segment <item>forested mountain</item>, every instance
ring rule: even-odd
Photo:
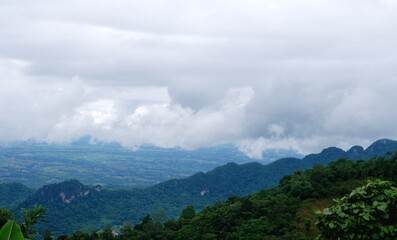
[[[199,173],[185,179],[171,180],[145,189],[123,190],[111,191],[98,186],[89,188],[76,180],[71,180],[56,184],[46,185],[24,201],[19,207],[29,208],[36,204],[40,204],[46,207],[48,211],[46,227],[48,227],[57,233],[68,232],[81,228],[94,228],[99,226],[103,227],[109,224],[116,225],[122,225],[124,221],[138,222],[148,213],[155,213],[165,209],[166,218],[172,218],[178,215],[183,207],[191,204],[199,209],[217,201],[233,195],[243,196],[268,186],[262,167],[259,163],[251,163],[240,165],[230,163],[224,166],[219,167],[207,173]]]
[[[119,235],[119,239],[192,239],[198,240],[207,239],[250,240],[275,239],[313,239],[319,234],[315,224],[317,216],[314,210],[320,210],[334,204],[332,198],[338,198],[350,192],[356,187],[364,184],[369,179],[379,179],[397,182],[397,155],[387,159],[382,157],[373,159],[367,162],[363,161],[353,161],[341,159],[326,166],[317,165],[305,171],[298,171],[294,174],[283,177],[278,186],[258,192],[243,198],[231,197],[227,200],[205,208],[196,214],[193,207],[186,207],[176,221],[172,220],[163,224],[154,218],[146,217],[142,223],[136,226],[127,238]],[[357,232],[347,233],[353,237],[345,239],[374,239],[372,235],[367,235],[364,226],[370,231],[372,224],[376,223],[376,214],[393,214],[386,221],[393,226],[384,230],[387,235],[382,238],[380,234],[381,229],[373,230],[378,234],[376,239],[393,239],[397,236],[397,229],[392,228],[397,224],[396,213],[397,199],[393,198],[387,213],[386,212],[386,202],[381,206],[376,204],[385,200],[383,195],[376,198],[374,202],[369,202],[369,209],[374,203],[374,207],[378,212],[368,217],[368,222],[364,223],[366,216],[362,217],[361,223],[362,227],[358,226]],[[389,189],[385,191],[385,195],[396,196],[397,192],[390,192],[395,190]],[[361,187],[357,192],[349,195],[367,194]],[[348,216],[340,212],[338,214],[348,219]],[[121,231],[126,233],[127,226]],[[363,201],[357,204],[364,205]],[[381,228],[386,226],[376,226]]]
[[[18,205],[23,201],[31,194],[35,191],[28,188],[20,183],[3,183],[1,184],[0,185],[0,207],[12,208],[17,206]]]
[[[133,225],[126,223],[118,228],[108,226],[98,231],[87,232],[80,230],[70,234],[58,236],[58,240],[180,240],[188,239],[197,240],[260,240],[264,239],[281,240],[309,240],[316,239],[323,240],[344,239],[358,239],[371,240],[376,239],[389,240],[396,239],[397,231],[395,227],[397,223],[397,190],[395,183],[397,179],[397,154],[386,158],[382,157],[374,158],[368,161],[354,161],[342,159],[332,162],[327,166],[316,165],[311,169],[300,171],[282,178],[278,186],[263,190],[242,198],[233,196],[229,197],[226,201],[218,202],[197,212],[193,206],[186,206],[176,220],[165,220],[164,216],[158,213],[151,216],[147,214],[140,223]],[[63,182],[63,188],[59,185],[54,185],[43,188],[39,194],[45,195],[52,191],[65,190],[61,195],[63,203],[69,203],[90,196],[89,191],[99,192],[103,191],[97,186],[89,189],[76,181]],[[46,235],[48,240],[51,232],[47,230]],[[342,200],[332,201],[343,196]],[[66,218],[58,221],[70,221]],[[315,213],[322,209],[322,214]],[[47,219],[50,223],[54,219]]]
[[[300,169],[306,169],[318,164],[325,164],[340,158],[354,159],[368,159],[372,156],[381,156],[389,152],[394,152],[397,148],[396,142],[391,140],[379,140],[365,150],[356,146],[346,152],[337,148],[328,148],[317,154],[311,154],[302,159],[285,158],[267,165],[262,165],[258,163],[250,163],[239,165],[230,163],[206,173],[198,173],[190,177],[183,179],[170,180],[145,189],[124,190],[114,191],[103,189],[99,186],[91,187],[86,186],[75,180],[45,186],[32,195],[17,207],[31,207],[35,204],[41,204],[48,209],[47,219],[50,220],[41,227],[48,227],[57,234],[68,232],[81,228],[91,229],[108,225],[121,225],[126,221],[138,222],[147,214],[160,213],[163,209],[166,218],[175,218],[186,205],[193,205],[196,209],[200,209],[208,205],[232,196],[244,196],[255,192],[261,189],[275,186],[282,177]]]
[[[367,162],[341,159],[331,163],[325,167],[317,165],[310,169],[283,177],[278,186],[263,190],[243,198],[231,197],[227,200],[205,208],[197,213],[193,206],[186,207],[177,219],[165,221],[157,215],[151,216],[147,215],[140,223],[134,226],[126,224],[120,229],[118,235],[113,235],[111,229],[107,228],[90,234],[83,231],[77,231],[67,236],[60,236],[59,239],[72,240],[82,239],[137,240],[182,240],[186,239],[199,240],[261,240],[265,239],[278,240],[302,240],[319,239],[323,240],[346,239],[360,239],[369,240],[376,239],[391,240],[397,238],[397,231],[395,227],[397,223],[397,189],[395,185],[397,178],[397,155],[387,158],[380,157],[372,159]],[[341,197],[346,194],[344,200],[336,201],[344,208],[323,209],[336,203],[332,199]],[[319,234],[319,230],[315,224],[319,216],[323,217],[319,226],[327,232],[321,232],[320,238],[316,238]],[[314,212],[324,209],[323,215],[319,215]],[[379,179],[391,181],[387,182],[372,179]],[[350,191],[361,185],[354,192]],[[347,203],[347,199],[352,202]]]

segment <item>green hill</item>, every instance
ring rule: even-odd
[[[369,179],[380,179],[397,182],[397,155],[387,158],[380,157],[365,161],[354,161],[342,159],[331,163],[327,166],[317,165],[310,169],[303,171],[298,171],[292,175],[284,176],[276,187],[265,189],[245,197],[230,197],[226,200],[207,207],[196,213],[193,206],[186,207],[177,219],[164,222],[160,215],[147,216],[136,226],[124,225],[119,231],[119,235],[113,235],[109,227],[100,231],[89,234],[82,231],[75,232],[69,236],[64,236],[60,238],[71,240],[77,239],[144,240],[154,239],[161,240],[182,240],[186,239],[199,240],[211,239],[240,240],[260,240],[264,239],[279,240],[293,240],[297,239],[304,240],[315,239],[319,233],[315,223],[318,216],[315,211],[334,205],[332,199],[341,197],[349,193],[358,186],[362,185]],[[360,234],[358,227],[357,237],[351,239],[371,239],[371,236]],[[390,211],[395,212],[397,205],[397,199],[393,199]],[[365,194],[361,187],[358,192],[349,194]],[[387,228],[384,233],[394,236]],[[390,222],[394,222],[395,216],[391,216]],[[385,194],[390,194],[390,190],[386,190]],[[388,237],[384,239],[396,239]],[[384,207],[378,210],[383,211]]]
[[[332,161],[342,157],[353,159],[369,159],[371,154],[375,156],[384,155],[388,152],[394,152],[397,142],[390,140],[379,140],[365,150],[359,147],[354,147],[346,152],[337,148],[328,148],[317,154],[311,154],[302,159],[286,158],[267,165],[262,165],[258,163],[250,163],[239,165],[232,163],[224,165],[206,173],[199,173],[187,178],[170,180],[145,189],[141,189],[110,191],[99,187],[88,187],[75,180],[44,186],[17,207],[31,207],[35,204],[40,204],[48,209],[47,217],[49,221],[40,227],[52,229],[56,234],[67,233],[79,229],[95,229],[110,225],[121,225],[128,220],[137,223],[147,214],[152,214],[164,211],[166,218],[174,218],[179,215],[184,207],[191,204],[197,209],[201,209],[220,200],[224,200],[231,196],[245,196],[261,189],[268,188],[276,185],[283,176],[290,174],[300,169],[307,169],[317,164],[325,165]],[[315,192],[322,188],[306,189],[307,192]],[[340,168],[340,172],[345,171]]]
[[[3,183],[1,184],[0,185],[0,207],[8,208],[12,208],[15,207],[27,198],[30,194],[34,193],[34,191],[19,183]]]
[[[315,210],[324,208],[333,204],[331,199],[343,196],[364,183],[368,179],[377,178],[397,182],[397,156],[390,159],[381,158],[373,159],[367,162],[361,161],[351,161],[342,159],[331,163],[326,167],[318,165],[311,169],[304,171],[299,171],[292,175],[284,176],[277,187],[267,189],[243,198],[230,198],[226,201],[205,208],[200,212],[187,219],[181,215],[178,220],[166,222],[161,230],[162,239],[274,239],[313,239],[317,234],[317,230],[314,224],[316,220]],[[136,236],[148,234],[144,231],[136,231]]]

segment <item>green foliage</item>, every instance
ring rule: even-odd
[[[375,158],[368,161],[352,161],[341,159],[326,166],[316,165],[312,169],[297,171],[293,175],[285,176],[277,187],[267,189],[245,197],[234,196],[246,185],[252,190],[258,187],[268,179],[258,179],[261,165],[257,164],[238,165],[230,164],[205,174],[201,173],[183,180],[172,180],[144,190],[138,189],[131,191],[110,191],[106,190],[96,191],[76,181],[68,181],[62,184],[53,184],[40,189],[30,200],[25,202],[28,208],[38,200],[50,207],[48,221],[43,228],[50,228],[56,237],[61,234],[60,229],[70,233],[72,229],[82,229],[70,235],[59,236],[58,239],[114,239],[118,240],[135,239],[157,239],[161,240],[206,239],[309,239],[316,234],[315,218],[298,217],[304,202],[312,202],[316,199],[327,199],[341,197],[360,185],[368,179],[375,178],[397,181],[397,156],[390,156],[386,158]],[[139,224],[120,227],[125,221],[138,222],[137,217],[144,220]],[[202,207],[219,198],[227,199],[231,195],[228,200],[206,207]],[[61,192],[69,202],[60,199]],[[159,209],[167,209],[167,215]],[[179,218],[171,218],[179,212]],[[114,235],[113,231],[119,231],[119,235]],[[104,226],[114,226],[113,230]],[[102,227],[104,231],[95,231]],[[86,234],[87,230],[95,230]],[[331,153],[338,151],[330,149]],[[175,220],[164,221],[168,218]],[[202,209],[197,213],[195,209]]]
[[[0,231],[0,240],[24,240],[24,238],[21,229],[14,220],[9,220],[2,228]]]
[[[391,182],[385,181],[375,180],[373,181],[368,181],[366,185],[355,189],[348,195],[336,201],[335,205],[329,208],[325,208],[322,212],[318,220],[317,225],[321,232],[319,239],[349,239],[353,240],[358,239],[368,240],[385,239],[397,239],[397,189]]]
[[[133,239],[134,235],[134,231],[133,228],[130,223],[125,223],[121,229],[120,230],[120,235],[119,240],[129,240]]]
[[[326,200],[328,207],[331,202],[329,198],[341,197],[364,183],[367,178],[377,178],[393,180],[397,180],[397,155],[389,158],[376,158],[367,162],[361,161],[350,161],[342,159],[332,163],[325,167],[318,165],[306,171],[298,171],[294,174],[283,178],[277,187],[266,189],[246,197],[231,196],[227,200],[204,208],[197,213],[193,206],[184,207],[178,219],[164,222],[164,216],[162,212],[152,215],[146,215],[141,222],[133,227],[127,224],[120,228],[119,234],[113,237],[117,240],[147,240],[151,239],[166,240],[181,240],[190,239],[194,240],[215,239],[235,240],[240,239],[304,240],[314,239],[317,230],[314,224],[316,215],[312,213],[313,218],[298,218],[299,213],[304,207],[306,211],[310,208],[304,204]],[[76,232],[71,236],[57,239],[104,239],[104,232],[110,233],[109,228],[102,232],[88,234],[81,231]],[[375,204],[377,216],[384,211],[389,211],[389,220],[397,218],[396,207],[385,208],[384,199],[379,198]],[[390,226],[382,222],[382,230],[391,232],[395,231]],[[361,239],[377,239],[371,235],[363,235]],[[378,196],[375,191],[366,190],[367,194],[371,193],[374,197]],[[354,196],[361,196],[362,190],[356,190]],[[382,239],[388,239],[385,234]],[[107,238],[112,239],[109,233]],[[395,203],[390,202],[394,207]],[[339,239],[333,237],[329,239]]]
[[[100,239],[105,240],[113,240],[114,238],[114,234],[113,234],[111,226],[107,226],[100,234]]]
[[[0,208],[0,228],[9,221],[7,220],[14,220],[14,216],[11,211],[5,208]]]
[[[41,233],[47,228],[51,229],[54,235],[69,233],[81,229],[89,231],[110,225],[115,226],[120,226],[127,221],[138,223],[147,214],[153,214],[165,208],[165,219],[176,219],[184,207],[191,205],[196,209],[202,209],[207,206],[226,199],[230,196],[246,196],[262,189],[274,186],[278,183],[281,177],[298,170],[312,167],[316,164],[326,164],[341,157],[352,159],[367,159],[375,155],[384,155],[385,151],[395,151],[394,141],[379,141],[366,150],[356,148],[347,152],[336,148],[328,148],[318,154],[307,155],[303,160],[292,158],[282,159],[267,165],[262,165],[258,163],[251,163],[239,165],[232,163],[216,168],[206,173],[199,173],[187,178],[170,180],[144,189],[122,190],[112,190],[104,189],[99,192],[76,181],[70,181],[44,186],[16,208],[30,208],[37,204],[45,206],[48,210],[46,218],[49,223],[39,224],[38,228]],[[364,179],[374,176],[384,179],[395,180],[397,173],[397,165],[388,159],[367,162],[341,161],[331,163],[329,167],[315,166],[311,171],[300,171],[281,182],[284,193],[301,200],[331,196],[340,196],[350,191]],[[90,176],[94,177],[93,169],[101,168],[100,162],[105,160],[95,158],[100,157],[97,153],[88,157],[93,160],[88,168]],[[115,177],[122,170],[118,166],[117,171],[106,172],[106,176]],[[121,162],[112,158],[112,164],[119,166],[124,166],[125,161]],[[116,180],[126,183],[126,175],[122,175]],[[79,169],[71,168],[73,172],[86,171],[79,165]],[[81,155],[83,148],[73,154],[74,158]],[[150,165],[152,171],[158,173],[159,169]],[[250,218],[249,211],[244,213],[246,219]],[[69,172],[61,171],[68,176],[75,176]],[[61,193],[65,195],[64,199],[59,198]],[[163,154],[158,152],[150,153],[154,155]],[[104,176],[101,170],[99,175]]]
[[[48,229],[46,229],[43,236],[43,240],[52,240],[51,231]]]
[[[15,207],[28,197],[28,196],[34,192],[34,191],[19,183],[1,183],[0,186],[0,206],[2,207],[11,209]]]
[[[23,208],[21,209],[23,214],[22,219],[23,217],[22,225],[21,227],[23,235],[27,238],[33,238],[35,237],[37,233],[32,227],[41,221],[45,218],[45,213],[46,209],[45,208],[41,206],[36,205],[31,209],[25,209]]]
[[[148,214],[142,221],[141,223],[136,225],[134,228],[135,232],[135,236],[137,240],[158,240],[163,239],[164,232],[163,231],[163,226],[161,222],[161,218],[155,217],[153,220]]]
[[[14,220],[14,216],[11,211],[5,208],[0,209],[0,226],[1,228],[4,224],[4,227],[8,226],[7,230],[9,227],[17,229],[21,231],[22,235],[28,239],[31,239],[35,237],[37,233],[33,228],[36,224],[43,220],[45,216],[44,215],[46,210],[44,207],[36,205],[31,209],[25,209],[23,208],[21,209],[22,213],[22,220],[21,227],[20,227],[16,224]]]
[[[194,206],[190,205],[186,207],[182,212],[179,217],[179,220],[180,222],[186,220],[184,221],[188,221],[190,220],[195,216],[196,212]]]

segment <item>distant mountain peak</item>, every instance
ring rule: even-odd
[[[368,147],[365,151],[365,152],[370,153],[375,153],[376,157],[380,155],[376,153],[382,152],[384,153],[388,152],[393,153],[397,148],[397,141],[392,140],[388,139],[381,139],[376,141]]]
[[[62,182],[43,186],[42,188],[37,191],[42,197],[50,199],[57,200],[63,203],[64,204],[69,204],[77,199],[85,197],[89,195],[91,191],[89,187],[84,185],[77,180],[69,180]]]
[[[359,154],[361,154],[365,152],[364,148],[362,146],[356,145],[352,147],[348,150],[348,153]]]
[[[324,149],[323,149],[320,154],[324,155],[331,154],[339,153],[344,152],[342,149],[335,147],[329,147]]]
[[[228,162],[228,163],[222,166],[223,167],[235,167],[239,165],[234,162]]]
[[[397,141],[391,140],[392,139],[383,138],[385,139],[380,139],[371,144],[370,147],[373,146],[387,145],[390,144],[397,143]]]

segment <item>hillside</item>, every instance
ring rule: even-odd
[[[50,222],[42,227],[48,227],[58,234],[72,231],[80,228],[91,229],[108,225],[121,225],[126,221],[139,222],[147,213],[152,214],[164,210],[167,218],[173,218],[179,215],[182,209],[188,205],[193,205],[197,210],[217,201],[226,199],[231,196],[244,196],[255,192],[261,189],[275,186],[283,176],[290,174],[300,169],[306,169],[318,164],[326,165],[330,162],[339,158],[362,159],[368,159],[374,156],[384,155],[388,152],[394,152],[397,142],[390,140],[379,140],[365,150],[359,147],[354,147],[346,152],[337,148],[328,148],[317,154],[311,154],[302,159],[286,158],[267,165],[262,165],[258,163],[249,163],[240,165],[230,163],[206,173],[198,173],[190,177],[183,179],[170,180],[145,189],[112,191],[95,187],[88,187],[75,180],[45,186],[23,202],[19,207],[30,207],[37,203],[49,208],[47,217]]]
[[[0,207],[11,208],[15,207],[27,198],[30,194],[34,193],[34,191],[19,183],[4,183],[0,184]]]
[[[310,169],[283,177],[278,186],[263,190],[245,197],[230,197],[225,201],[206,207],[198,213],[193,206],[186,207],[177,219],[164,221],[160,214],[148,215],[143,218],[142,222],[133,226],[126,224],[119,229],[117,235],[113,235],[112,230],[108,227],[97,232],[86,233],[80,230],[75,232],[69,236],[64,235],[59,238],[70,240],[75,239],[142,240],[146,239],[167,240],[182,240],[187,239],[198,240],[213,239],[242,240],[260,240],[264,239],[279,240],[313,240],[319,233],[315,223],[318,216],[315,211],[334,204],[332,199],[341,197],[349,193],[355,188],[362,185],[369,179],[380,179],[397,182],[397,155],[386,159],[381,157],[372,159],[367,162],[341,159],[326,166],[317,165]],[[352,239],[372,239],[367,235],[360,235],[360,230],[358,229],[359,238]],[[396,202],[394,201],[390,211],[395,212]],[[389,231],[384,230],[391,236],[395,236]],[[385,193],[390,194],[389,188]],[[388,237],[384,239],[396,239]]]
[[[76,180],[71,180],[56,184],[47,185],[40,189],[18,207],[30,208],[35,204],[41,204],[48,209],[47,218],[50,222],[45,226],[57,233],[69,232],[83,227],[87,229],[110,224],[115,225],[122,225],[124,221],[138,222],[148,213],[152,214],[161,210],[166,210],[166,217],[172,218],[178,215],[184,206],[191,204],[198,208],[202,208],[221,199],[224,199],[232,195],[238,195],[242,196],[262,188],[266,184],[266,180],[262,177],[262,165],[255,163],[240,165],[230,163],[222,167],[219,167],[207,173],[199,173],[185,179],[172,180],[144,189],[110,191],[106,189],[102,189],[98,186],[89,188]]]
[[[194,213],[190,207],[184,209],[178,220],[166,222],[160,229],[152,228],[157,224],[155,219],[144,222],[134,229],[131,235],[143,240],[143,236],[150,236],[156,233],[157,239],[244,239],[248,240],[263,239],[314,239],[318,233],[315,225],[316,217],[315,211],[334,204],[331,199],[340,197],[350,192],[356,187],[361,185],[368,179],[382,179],[397,182],[397,156],[388,159],[380,158],[373,159],[367,162],[361,161],[340,160],[331,163],[326,167],[318,165],[311,169],[283,177],[278,186],[258,192],[247,197],[240,198],[232,197],[227,200],[205,208],[200,213]],[[362,239],[371,239],[368,236]]]

